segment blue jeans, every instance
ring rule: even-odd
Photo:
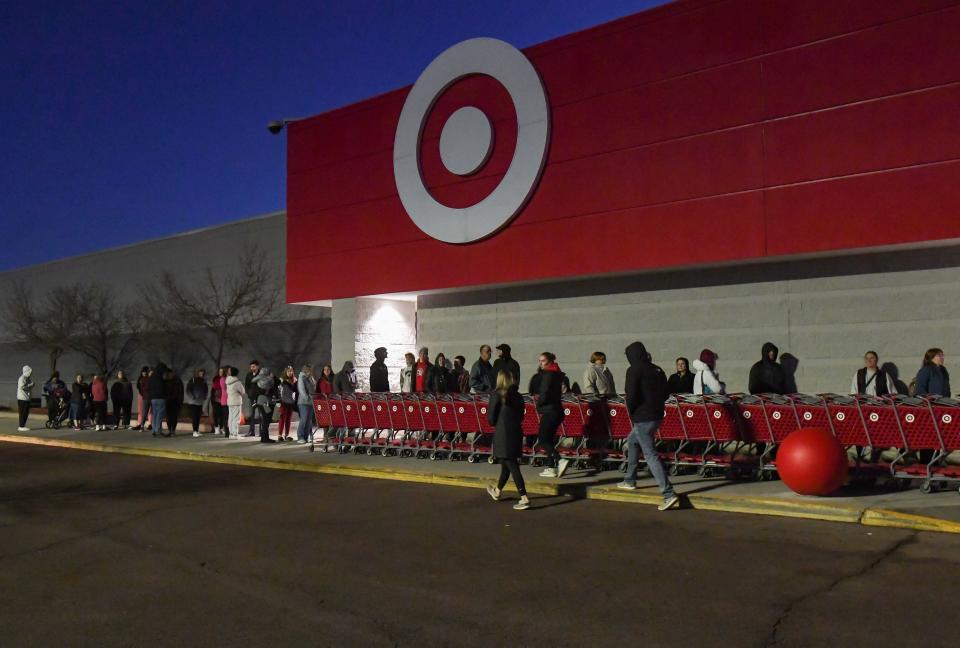
[[[634,422],[631,432],[627,440],[628,452],[627,470],[624,481],[629,484],[635,484],[640,453],[642,452],[651,473],[657,483],[663,497],[667,499],[675,495],[673,488],[667,476],[662,463],[655,449],[653,438],[662,421],[650,421],[648,422]]]
[[[309,442],[312,434],[313,426],[313,409],[312,405],[306,404],[298,404],[299,421],[297,431],[298,440]]]
[[[152,399],[151,402],[153,428],[153,432],[158,434],[161,433],[162,425],[166,418],[166,401],[163,399]]]

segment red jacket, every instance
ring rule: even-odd
[[[106,383],[102,380],[94,380],[91,384],[91,392],[93,401],[100,401],[107,402],[107,390]]]
[[[333,387],[331,382],[323,378],[318,380],[317,385],[318,391],[325,395],[331,394],[333,390]]]

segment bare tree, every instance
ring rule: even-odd
[[[295,321],[272,322],[268,327],[258,327],[257,333],[253,338],[252,346],[256,357],[262,359],[267,367],[280,371],[287,365],[293,366],[298,372],[302,365],[313,360],[318,360],[315,356],[319,344],[329,349],[330,320],[314,317]]]
[[[8,334],[12,342],[28,347],[40,349],[47,353],[51,372],[56,370],[58,361],[70,346],[78,313],[78,302],[74,291],[66,287],[58,287],[38,299],[23,281],[14,283],[5,303],[3,315]]]
[[[226,271],[208,266],[199,276],[196,286],[185,283],[168,271],[147,293],[155,296],[144,305],[150,317],[150,327],[156,331],[178,332],[198,346],[217,368],[221,365],[226,348],[241,346],[244,335],[250,328],[266,319],[277,305],[281,290],[281,281],[259,247],[253,246],[242,251],[235,268]]]
[[[87,284],[77,284],[72,290],[76,315],[73,332],[68,342],[69,347],[91,361],[104,376],[111,375],[118,369],[128,365],[132,361],[139,342],[140,330],[140,318],[136,316],[131,305],[120,305],[113,293],[101,285]]]

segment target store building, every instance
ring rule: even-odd
[[[623,347],[640,338],[666,370],[678,356],[695,357],[706,347],[720,354],[719,371],[731,391],[745,389],[747,372],[768,339],[796,360],[796,387],[803,392],[846,391],[866,349],[874,349],[909,382],[927,347],[943,347],[949,359],[960,347],[960,4],[948,0],[693,0],[676,2],[521,50],[496,39],[474,38],[441,52],[410,85],[347,107],[288,124],[287,302],[332,306],[332,362],[370,366],[376,346],[388,346],[392,366],[400,367],[403,352],[421,346],[475,361],[479,345],[509,342],[527,380],[541,351],[552,350],[572,380],[578,380],[594,350],[604,351],[619,383],[626,368]]]

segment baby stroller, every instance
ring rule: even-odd
[[[69,404],[65,389],[58,389],[51,393],[48,397],[50,405],[49,408],[49,417],[45,424],[47,429],[59,429],[67,418],[69,413]]]

